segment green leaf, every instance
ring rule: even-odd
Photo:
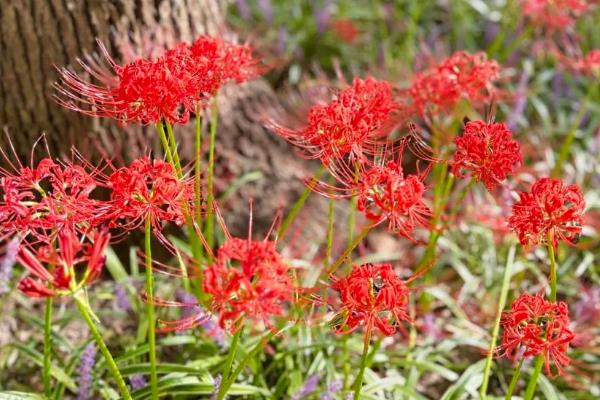
[[[106,257],[106,267],[116,282],[122,283],[128,280],[129,276],[123,265],[116,254],[112,247],[107,247],[105,251]]]
[[[52,363],[50,372],[52,377],[63,384],[72,391],[76,393],[77,387],[74,382],[63,369],[59,367]],[[37,351],[19,343],[13,343],[12,345],[21,352],[21,353],[41,367],[43,366],[43,355]]]
[[[201,375],[206,373],[206,370],[199,368],[191,367],[177,364],[165,363],[157,364],[157,372],[165,374],[170,373],[181,373],[194,374]],[[150,374],[150,363],[139,363],[135,364],[128,365],[124,367],[120,367],[120,371],[122,375],[126,376],[138,374]]]
[[[456,398],[456,396],[464,392],[466,388],[473,379],[482,379],[483,370],[485,365],[486,359],[481,359],[481,360],[467,368],[460,377],[453,385],[448,388],[440,400],[450,400]]]
[[[44,400],[43,396],[33,393],[22,392],[16,391],[2,391],[0,394],[0,400]]]

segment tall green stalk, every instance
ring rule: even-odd
[[[527,386],[526,391],[524,396],[524,400],[531,400],[535,394],[535,391],[537,386],[537,382],[541,373],[544,363],[544,357],[540,354],[536,359],[534,367],[534,372],[531,377]]]
[[[117,386],[122,398],[126,400],[131,400],[132,398],[125,382],[120,372],[97,327],[92,317],[87,300],[87,299],[80,297],[85,292],[80,292],[74,296],[76,302],[80,313],[87,324],[93,336],[100,351],[104,358],[109,371],[112,375],[116,382]]]
[[[362,353],[360,369],[353,386],[354,386],[354,395],[353,400],[359,400],[362,387],[363,377],[364,379],[364,374],[367,364],[369,351],[369,347],[371,336],[371,329],[367,328],[364,341],[363,348],[363,353]]]
[[[52,342],[52,316],[53,298],[49,296],[46,300],[45,310],[44,335],[43,364],[43,377],[44,393],[47,398],[50,398],[51,394],[51,364]]]
[[[213,203],[214,197],[214,172],[215,150],[216,133],[218,120],[218,109],[217,98],[214,96],[211,108],[210,126],[209,149],[207,188],[207,212],[205,220],[206,224],[205,229],[205,234],[208,245],[212,247],[214,243],[214,207]]]
[[[331,265],[327,271],[327,275],[331,274],[341,266],[350,255],[354,249],[358,246],[372,228],[372,226],[368,226],[362,230],[360,234],[356,237],[354,239],[348,246],[335,262]]]
[[[510,382],[507,392],[505,396],[505,400],[511,400],[514,390],[519,379],[524,359],[525,358],[521,358]]]
[[[481,398],[485,400],[487,393],[489,378],[493,361],[493,356],[499,331],[500,323],[503,311],[505,307],[510,285],[510,280],[512,273],[512,268],[514,261],[516,247],[512,245],[509,251],[505,268],[496,317],[492,332],[492,336],[488,353],[485,366],[482,384],[480,390]]]
[[[153,295],[153,288],[154,282],[151,253],[151,223],[150,218],[147,218],[145,222],[145,261],[146,289],[147,298],[146,309],[148,329],[149,358],[150,364],[150,375],[152,398],[154,400],[158,399],[158,384],[156,364],[156,328],[155,313]]]
[[[232,339],[226,361],[223,367],[221,384],[218,391],[217,395],[217,399],[222,399],[225,395],[228,389],[227,384],[226,384],[230,378],[232,374],[232,369],[234,360],[236,355],[239,342],[243,329],[243,322],[239,324],[239,325]]]

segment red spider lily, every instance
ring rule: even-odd
[[[0,218],[2,222],[2,232],[20,232],[32,234],[39,240],[49,243],[53,234],[57,231],[64,228],[85,230],[98,225],[105,220],[108,209],[104,203],[90,198],[90,194],[100,183],[93,174],[88,173],[83,167],[70,163],[62,166],[51,159],[47,158],[40,161],[36,167],[21,167],[14,175],[4,170],[1,173],[0,186],[3,196],[0,206]]]
[[[571,26],[575,23],[577,17],[581,15],[592,6],[588,0],[521,0],[523,13],[530,18],[537,25],[543,26],[550,30],[555,30],[564,29]]]
[[[61,82],[55,85],[58,93],[55,97],[58,103],[65,107],[91,116],[112,118],[122,123],[157,123],[163,120],[173,123],[186,124],[191,114],[207,104],[207,100],[216,93],[221,86],[230,79],[240,83],[255,76],[260,73],[249,46],[232,44],[217,38],[202,36],[191,44],[181,43],[154,60],[138,59],[126,65],[118,65],[112,58],[104,46],[100,43],[100,49],[105,60],[111,70],[88,57],[87,63],[79,61],[84,70],[97,80],[100,84],[91,83],[65,68],[60,68]]]
[[[464,170],[469,171],[476,181],[482,181],[490,191],[507,177],[512,172],[515,165],[521,162],[520,147],[519,143],[512,138],[512,133],[505,124],[479,121],[471,121],[466,123],[463,136],[455,138],[457,149],[451,160],[452,173],[459,177],[464,177]]]
[[[240,318],[249,318],[263,322],[270,327],[270,317],[284,314],[284,305],[291,300],[294,290],[289,268],[276,249],[276,242],[267,240],[259,241],[237,238],[230,238],[218,249],[216,259],[205,271],[204,289],[206,293],[212,295],[211,310],[219,313],[219,325],[224,328],[235,329]]]
[[[353,44],[360,34],[360,32],[357,27],[355,23],[349,19],[341,18],[334,21],[332,26],[333,30],[337,36],[345,42],[349,44]]]
[[[576,70],[584,74],[591,75],[595,75],[600,74],[600,49],[596,49],[589,52],[586,56],[581,59],[569,62],[570,65]]]
[[[401,280],[394,272],[390,264],[365,264],[358,266],[354,266],[350,274],[344,278],[336,280],[331,287],[339,292],[342,306],[333,321],[334,331],[339,334],[348,334],[364,325],[369,333],[375,327],[386,336],[394,335],[398,329],[404,331],[401,321],[411,321],[407,311],[409,291],[405,281]]]
[[[129,230],[137,228],[146,218],[150,218],[155,231],[159,233],[162,222],[170,221],[180,225],[184,223],[186,212],[190,212],[193,202],[193,182],[179,178],[171,165],[163,160],[143,158],[133,161],[130,166],[121,168],[113,172],[108,178],[111,191],[112,224]]]
[[[582,230],[581,226],[583,222],[583,212],[586,205],[581,191],[577,185],[566,186],[560,179],[541,178],[532,185],[530,192],[524,192],[520,194],[520,200],[513,205],[512,213],[508,221],[511,228],[518,236],[522,245],[536,245],[545,242],[550,235],[555,247],[560,239],[572,244],[577,241]]]
[[[32,274],[21,280],[18,287],[25,295],[32,297],[48,297],[67,294],[75,291],[82,286],[90,284],[97,280],[101,273],[105,263],[104,251],[110,239],[110,235],[106,229],[92,231],[80,239],[79,235],[73,230],[66,228],[59,231],[57,235],[57,248],[52,244],[45,244],[33,251],[23,244],[17,257],[19,262]],[[81,265],[85,265],[85,272],[77,283],[76,269]]]
[[[310,110],[308,117],[308,124],[304,129],[293,130],[270,123],[275,132],[293,144],[300,147],[308,158],[320,158],[327,166],[332,160],[341,159],[348,155],[353,159],[361,159],[365,153],[371,154],[374,148],[387,133],[386,127],[390,124],[394,112],[399,109],[399,105],[392,99],[392,86],[387,82],[368,78],[354,80],[352,86],[340,92],[334,100],[327,104],[314,105]]]
[[[569,364],[569,359],[565,354],[569,347],[570,342],[576,337],[569,327],[568,307],[565,302],[552,303],[544,299],[542,292],[535,295],[523,294],[511,304],[511,310],[505,313],[502,318],[501,324],[504,330],[501,345],[495,350],[499,354],[505,356],[515,362],[522,357],[535,357],[541,354],[545,360],[545,369],[548,376],[554,376],[551,366],[551,362],[555,364],[558,375],[563,374],[563,367]]]
[[[458,51],[438,65],[417,74],[408,90],[408,94],[412,100],[412,105],[417,113],[425,115],[427,111],[435,113],[449,110],[457,104],[462,97],[473,103],[489,102],[496,96],[497,90],[493,83],[498,77],[500,70],[498,63],[493,60],[488,60],[486,54],[482,52],[472,54],[462,51]]]

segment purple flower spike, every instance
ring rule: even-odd
[[[273,22],[273,10],[272,5],[270,0],[258,0],[257,3],[261,13],[264,19],[270,24]]]
[[[237,0],[236,5],[237,3],[237,8],[240,15],[244,20],[250,20],[252,16],[252,13],[248,4],[246,0]]]
[[[141,389],[146,386],[146,381],[143,375],[139,374],[135,374],[137,375],[132,375],[129,380],[131,387],[133,390],[137,390]]]
[[[10,291],[10,280],[12,276],[13,267],[15,265],[20,245],[20,239],[17,235],[8,242],[6,246],[6,250],[4,256],[0,262],[0,294],[6,293]]]
[[[76,400],[87,400],[92,398],[91,393],[93,378],[92,374],[95,363],[95,359],[97,351],[95,343],[90,343],[84,350],[82,354],[78,374],[80,379],[79,386],[79,392]]]
[[[309,376],[304,383],[303,387],[292,396],[292,400],[299,400],[313,393],[316,389],[319,383],[321,376],[317,373],[316,373]]]

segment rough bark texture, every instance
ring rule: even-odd
[[[85,157],[92,159],[101,157],[103,151],[119,164],[120,158],[131,158],[159,147],[153,127],[119,127],[109,121],[90,118],[57,106],[51,99],[52,83],[58,78],[54,66],[70,65],[80,73],[76,58],[97,51],[96,38],[104,42],[117,61],[128,58],[120,39],[127,37],[133,51],[144,53],[148,44],[163,47],[177,40],[190,40],[201,34],[223,34],[225,30],[225,15],[228,1],[224,0],[0,0],[0,125],[8,132],[20,156],[28,159],[33,144],[43,131],[53,154],[67,154],[71,145],[75,145]],[[217,148],[221,175],[238,176],[251,171],[261,171],[263,175],[260,180],[245,186],[237,195],[240,201],[232,200],[242,218],[246,218],[247,203],[241,200],[255,192],[258,201],[269,199],[256,205],[257,222],[270,220],[278,204],[290,204],[303,187],[297,177],[306,175],[305,164],[292,155],[287,145],[265,130],[256,120],[267,109],[277,106],[277,99],[266,81],[259,80],[239,87],[226,89],[220,99],[220,118]],[[193,148],[193,134],[178,127],[181,150],[190,156]]]

